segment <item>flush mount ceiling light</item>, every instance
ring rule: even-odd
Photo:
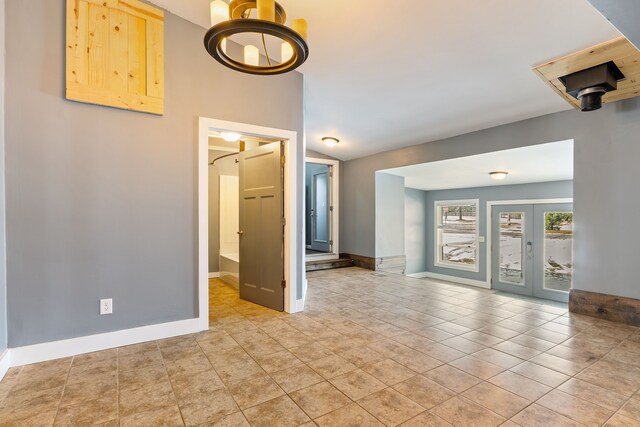
[[[284,25],[286,21],[286,14],[281,5],[272,0],[231,0],[229,4],[221,0],[214,0],[210,6],[212,27],[207,32],[204,39],[205,48],[214,59],[231,69],[245,73],[259,75],[272,75],[285,73],[294,70],[304,63],[308,57],[309,51],[306,41],[307,37],[307,22],[303,19],[297,19],[292,22],[291,28]],[[244,55],[242,59],[233,57],[227,53],[226,39],[238,34],[253,34],[261,43],[263,52],[255,45],[249,44],[244,47]],[[280,43],[281,49],[279,61],[269,53],[268,46],[265,36],[277,39]],[[257,12],[254,17],[251,16],[253,11]]]
[[[230,132],[221,132],[220,135],[225,141],[230,142],[235,142],[239,141],[242,136],[238,133]]]
[[[509,172],[503,171],[495,171],[489,173],[490,177],[495,180],[503,180],[507,177],[508,173]]]
[[[334,147],[340,142],[339,139],[338,139],[334,137],[323,137],[322,140],[328,147]]]

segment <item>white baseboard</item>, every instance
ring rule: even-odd
[[[419,279],[424,278],[426,278],[429,273],[427,272],[417,272],[419,273],[406,274],[407,277],[415,278]]]
[[[199,318],[191,319],[147,326],[63,340],[14,348],[9,349],[10,355],[10,366],[19,366],[67,357],[129,345],[199,332]]]
[[[209,275],[210,280],[212,278],[220,278],[220,272],[210,272]]]
[[[0,356],[0,381],[3,379],[11,365],[10,364],[10,352],[7,348]]]
[[[305,262],[315,261],[336,260],[340,259],[339,254],[331,253],[333,254],[313,255],[305,255]]]
[[[407,275],[408,277],[417,278],[428,278],[456,283],[486,289],[490,289],[490,286],[484,281],[462,278],[454,276],[440,274],[429,272],[421,272]]]

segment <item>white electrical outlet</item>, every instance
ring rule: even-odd
[[[101,299],[100,302],[100,315],[112,314],[113,312],[113,300],[111,299]]]

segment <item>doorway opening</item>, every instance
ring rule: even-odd
[[[240,286],[240,242],[243,237],[243,228],[240,223],[241,198],[240,191],[240,173],[241,155],[269,144],[281,144],[279,139],[239,134],[235,135],[221,134],[217,132],[212,132],[209,136],[209,264],[209,278],[219,278],[224,282],[239,290]],[[245,262],[260,262],[260,256],[253,260],[245,257]],[[283,180],[282,174],[278,173],[275,179]],[[284,206],[281,199],[279,205],[279,211]],[[257,173],[267,173],[272,171],[263,170]],[[276,260],[278,264],[282,264],[281,260]],[[276,309],[282,310],[282,306]],[[276,181],[275,186],[279,187]]]
[[[298,146],[296,132],[205,118],[200,118],[199,133],[198,168],[199,172],[198,209],[198,273],[200,326],[203,331],[209,328],[209,276],[221,276],[232,284],[237,281],[240,298],[277,310],[291,313],[302,310],[303,304],[297,304],[298,288],[304,276],[298,254],[301,243],[296,219],[302,210],[298,204],[297,190],[297,161],[303,148]],[[210,227],[218,230],[217,236],[210,240]]]
[[[375,192],[376,220],[376,268],[381,270],[395,260],[406,261],[402,266],[410,276],[451,282],[566,302],[571,284],[573,265],[573,162],[574,140],[566,140],[377,171]]]
[[[339,161],[335,160],[312,158],[307,158],[305,165],[305,252],[307,261],[339,259]]]

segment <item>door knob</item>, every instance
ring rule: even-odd
[[[238,231],[237,234],[241,236],[244,234],[244,231],[240,230],[242,231]]]
[[[532,250],[532,242],[527,242],[527,252],[531,252]]]

